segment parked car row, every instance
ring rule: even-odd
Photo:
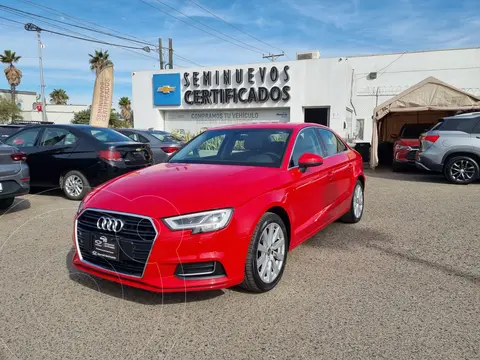
[[[154,131],[144,132],[135,130],[127,133],[137,137],[127,136],[116,130],[109,128],[94,127],[87,125],[30,125],[3,125],[0,132],[4,135],[0,149],[0,207],[7,208],[12,204],[15,197],[29,192],[30,186],[51,188],[60,187],[68,199],[81,200],[90,189],[120,175],[158,163],[165,162],[173,152],[169,148],[179,149],[184,143],[179,140],[169,138],[168,133],[162,132],[165,141],[151,135]],[[168,153],[161,149],[168,149]],[[156,139],[160,144],[154,143]],[[141,139],[138,134],[143,134]]]

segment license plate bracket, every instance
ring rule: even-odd
[[[91,250],[92,255],[103,258],[110,261],[119,261],[119,243],[117,238],[113,236],[103,235],[93,235],[92,238],[92,252]]]

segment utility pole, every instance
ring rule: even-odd
[[[169,68],[172,69],[173,69],[173,43],[171,38],[169,38],[169,48],[168,52],[169,58]]]
[[[42,109],[42,121],[46,122],[45,95],[45,90],[44,79],[43,70],[42,53],[42,49],[43,45],[41,42],[41,38],[40,31],[37,31],[38,46],[39,56],[40,76],[41,95]]]
[[[159,51],[160,69],[163,70],[164,68],[163,53],[162,40],[160,37],[158,40]]]
[[[285,55],[282,51],[282,54],[275,54],[263,55],[264,60],[266,58],[271,59],[272,62],[275,62],[276,59],[280,57]]]

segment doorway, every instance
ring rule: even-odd
[[[314,123],[326,126],[328,127],[329,125],[329,117],[330,107],[320,107],[316,108],[304,108],[304,122],[307,123]]]

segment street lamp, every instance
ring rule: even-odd
[[[26,23],[24,27],[26,31],[33,31],[37,32],[38,46],[39,56],[40,78],[41,93],[42,111],[42,121],[45,122],[46,120],[45,87],[44,82],[43,67],[42,54],[42,50],[43,44],[41,43],[41,39],[40,34],[42,30],[42,29],[34,24],[30,23]]]

